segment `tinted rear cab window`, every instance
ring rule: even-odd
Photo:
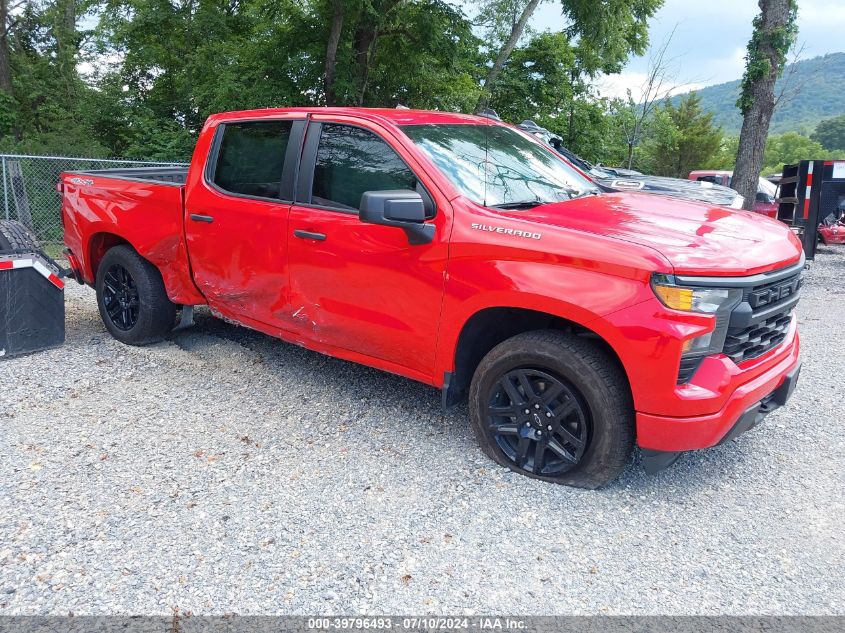
[[[261,122],[227,123],[225,126],[215,168],[213,181],[215,185],[228,192],[241,195],[278,199],[280,195],[283,166],[292,126],[292,121],[267,121]]]

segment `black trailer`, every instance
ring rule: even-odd
[[[63,270],[40,249],[32,233],[22,223],[0,219],[0,359],[59,346],[65,342],[65,316]]]
[[[820,223],[831,214],[836,215],[841,205],[845,205],[845,161],[806,160],[794,165],[785,165],[780,183],[778,218],[792,227],[802,240],[807,261],[814,259],[818,237],[818,228]]]

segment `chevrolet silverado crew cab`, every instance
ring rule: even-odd
[[[623,470],[636,442],[649,471],[668,465],[682,452],[716,446],[749,428],[789,398],[801,367],[795,314],[804,263],[801,244],[787,226],[756,214],[636,192],[603,193],[584,173],[525,132],[488,118],[411,110],[312,108],[235,112],[210,116],[201,132],[190,167],[70,172],[61,175],[66,251],[77,281],[94,286],[104,325],[117,340],[136,346],[164,339],[180,311],[206,304],[216,316],[323,353],[390,371],[441,389],[445,407],[468,395],[471,423],[483,451],[502,466],[547,481],[592,488],[610,482]]]

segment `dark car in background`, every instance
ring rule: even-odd
[[[609,168],[592,164],[565,147],[559,137],[532,121],[525,120],[518,127],[522,130],[539,138],[550,145],[572,164],[590,176],[593,180],[607,191],[636,191],[645,193],[662,195],[738,209],[742,207],[744,198],[732,189],[710,182],[695,182],[683,179],[648,175],[621,168]]]

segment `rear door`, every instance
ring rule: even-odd
[[[452,212],[445,198],[437,192],[410,152],[394,139],[388,143],[389,132],[349,121],[327,119],[316,114],[309,125],[297,190],[297,200],[291,210],[289,231],[290,243],[291,305],[295,325],[303,336],[328,352],[332,347],[353,352],[344,356],[358,360],[357,354],[384,361],[375,365],[423,380],[432,376],[448,249],[448,233]],[[411,245],[403,229],[362,223],[357,213],[363,191],[414,189],[422,194],[428,208],[429,223],[435,225],[435,240],[426,244]]]
[[[283,326],[288,315],[288,216],[293,196],[294,177],[305,126],[304,118],[300,117],[221,122],[216,131],[202,179],[191,184],[186,202],[185,230],[195,283],[213,308],[225,316],[247,322],[251,320],[274,326]]]

